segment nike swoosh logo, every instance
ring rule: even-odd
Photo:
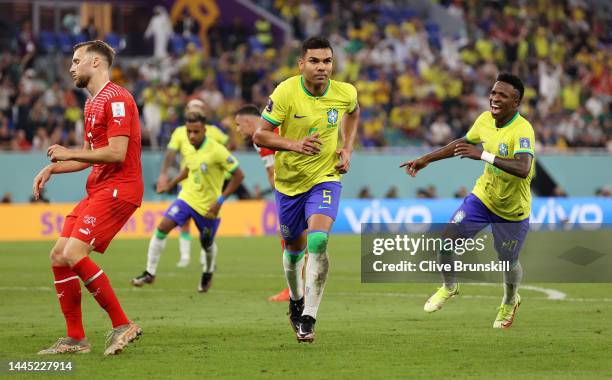
[[[302,115],[294,115],[294,118],[299,119],[307,117],[308,116]]]

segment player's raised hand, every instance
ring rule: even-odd
[[[54,144],[48,148],[47,155],[49,158],[51,162],[65,161],[71,159],[71,153],[69,149],[57,144]]]
[[[40,194],[45,185],[49,179],[51,175],[51,171],[47,168],[44,168],[36,175],[33,181],[33,185],[32,192],[36,200],[40,199]]]
[[[466,143],[459,143],[455,145],[454,155],[463,158],[468,158],[476,160],[481,160],[482,151],[472,144]]]
[[[320,153],[320,147],[322,143],[318,138],[320,134],[316,133],[306,137],[301,140],[296,142],[296,147],[294,150],[295,152],[310,156]]]
[[[420,158],[413,160],[404,162],[399,166],[400,168],[405,167],[405,170],[407,174],[413,177],[415,177],[418,171],[426,167],[429,164],[424,160]]]
[[[334,167],[342,174],[344,174],[348,172],[350,167],[350,163],[351,155],[349,151],[345,149],[340,149],[336,151],[336,152],[339,157],[339,161],[337,165]]]

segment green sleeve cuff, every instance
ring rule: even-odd
[[[262,114],[262,118],[269,122],[275,126],[279,126],[281,123],[264,114]]]
[[[535,156],[534,152],[530,150],[516,150],[518,151],[514,151],[514,155],[521,153],[525,153],[529,154],[533,157]]]
[[[239,166],[237,163],[234,167],[227,171],[230,172],[228,173],[234,174],[234,173],[239,167]]]
[[[477,144],[477,143],[470,140],[466,134],[464,137],[464,138],[468,143],[473,144]]]

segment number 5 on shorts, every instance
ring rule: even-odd
[[[323,190],[323,199],[324,197],[323,203],[330,204],[331,204],[331,190]]]

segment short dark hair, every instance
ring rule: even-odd
[[[311,37],[307,39],[302,43],[302,56],[305,56],[309,49],[330,49],[333,55],[333,50],[330,43],[326,38],[322,37]]]
[[[205,125],[207,120],[206,121],[206,117],[203,113],[195,111],[190,111],[185,114],[185,122],[188,123],[196,123],[200,122],[203,125]]]
[[[260,116],[261,114],[258,108],[253,104],[248,104],[241,107],[237,110],[235,114],[236,116],[241,115],[247,115]]]
[[[509,84],[519,92],[519,101],[522,100],[524,93],[524,87],[523,83],[520,78],[510,73],[504,72],[502,72],[497,76],[496,81],[504,82]]]
[[[78,43],[73,46],[73,53],[77,50],[82,47],[87,47],[86,52],[95,52],[100,54],[107,60],[109,67],[112,66],[115,55],[115,51],[110,45],[103,41],[99,40],[94,40]]]

